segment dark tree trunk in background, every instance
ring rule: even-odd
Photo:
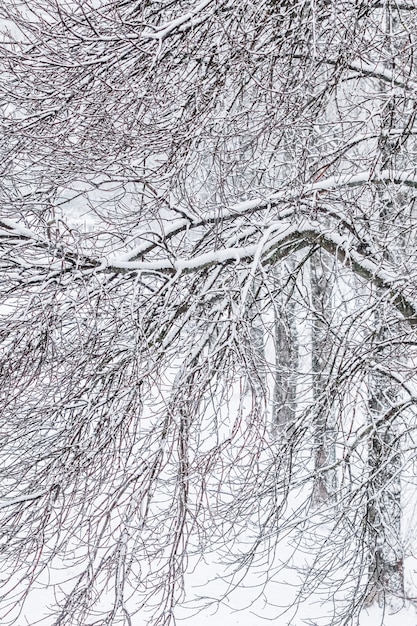
[[[332,398],[329,390],[333,339],[331,334],[332,318],[332,289],[334,277],[328,266],[329,260],[319,253],[310,258],[310,276],[312,311],[312,364],[313,408],[314,420],[313,424],[314,440],[314,469],[313,504],[317,505],[328,502],[334,498],[337,486],[336,473],[333,466],[336,461],[334,416],[332,408]]]
[[[279,290],[274,303],[275,335],[275,380],[273,400],[273,430],[276,434],[285,432],[287,426],[293,422],[296,414],[297,395],[298,353],[298,339],[296,313],[296,308],[293,291],[295,287],[292,280],[285,290]]]
[[[395,408],[399,395],[398,384],[375,368],[369,378],[369,422],[372,433],[368,443],[368,460],[369,470],[368,499],[366,520],[369,545],[369,578],[366,602],[369,606],[374,603],[393,611],[398,610],[404,604],[404,581],[403,550],[401,534],[401,476],[402,458],[400,436],[400,429],[397,423],[398,412]],[[398,107],[410,108],[406,102],[398,103],[391,86],[381,82],[380,136],[378,142],[378,161],[376,167],[382,170],[394,171],[395,167],[401,168],[403,164],[397,157],[399,146],[397,133],[402,125]],[[388,243],[390,235],[390,226],[395,220],[395,213],[404,211],[407,207],[394,207],[389,192],[382,189],[377,190],[375,206],[375,217],[380,238],[387,241],[383,257],[392,262],[396,252]],[[382,18],[385,23],[385,45],[390,54],[383,62],[386,69],[394,75],[397,56],[401,53],[401,42],[398,38],[398,11],[395,3],[388,0],[384,6]],[[386,358],[400,357],[397,351],[390,349],[390,333],[385,318],[386,310],[377,305],[374,313],[375,343],[388,346],[378,351],[375,360],[383,365]],[[382,294],[376,291],[377,299]]]
[[[369,479],[367,514],[366,519],[368,534],[370,560],[368,589],[366,601],[368,605],[375,603],[382,607],[386,606],[392,610],[398,610],[403,605],[404,595],[403,548],[401,538],[401,470],[402,464],[399,435],[395,422],[396,412],[394,408],[390,410],[386,400],[389,390],[383,376],[379,379],[373,375],[373,388],[369,404],[370,414],[374,429],[368,448],[370,480]]]

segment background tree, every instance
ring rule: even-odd
[[[237,587],[246,571],[261,568],[268,602],[268,581],[278,582],[290,567],[299,567],[298,600],[316,594],[334,598],[331,624],[348,623],[371,598],[368,575],[376,544],[380,555],[386,554],[392,534],[398,539],[398,510],[386,518],[385,531],[372,534],[370,510],[385,510],[388,495],[414,463],[416,327],[415,94],[417,82],[414,55],[417,11],[413,3],[395,4],[397,45],[387,35],[385,16],[394,3],[217,0],[158,2],[40,0],[20,3],[5,0],[0,9],[2,24],[0,104],[2,118],[0,199],[1,487],[2,623],[18,623],[23,601],[43,586],[55,589],[50,624],[133,624],[137,613],[154,626],[171,624],[184,598],[184,574],[213,553],[236,566],[224,580]],[[332,313],[326,318],[312,301],[306,260],[320,256],[332,277]],[[313,387],[315,350],[311,315],[328,329],[319,336],[327,364],[319,395]],[[317,417],[332,428],[332,452],[324,465],[313,461],[317,448]],[[370,375],[396,387],[395,397],[383,391],[383,402],[372,413]],[[330,503],[314,504],[315,486],[332,475],[338,480]],[[280,541],[308,552],[308,564],[279,557]],[[276,320],[279,313],[306,354],[286,340],[284,352]],[[293,378],[280,389],[291,389],[288,405],[282,403],[273,387],[284,371]],[[271,413],[292,408],[285,434],[273,426]],[[379,575],[377,601],[393,594],[392,582]],[[381,161],[381,142],[388,142],[393,159]],[[387,433],[378,460],[373,455],[382,432]],[[389,215],[379,211],[381,197],[389,198]],[[385,332],[375,323],[380,314]]]

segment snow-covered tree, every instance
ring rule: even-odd
[[[47,586],[53,625],[171,624],[186,595],[184,576],[215,555],[223,563],[224,597],[254,570],[267,603],[278,605],[271,587],[297,569],[293,607],[307,597],[332,597],[332,613],[325,624],[345,624],[373,600],[391,607],[390,595],[403,593],[402,564],[412,548],[399,534],[398,490],[408,491],[415,463],[417,279],[416,60],[417,8],[413,2],[190,0],[21,0],[1,3],[0,90],[0,365],[1,371],[0,516],[2,572],[1,623],[20,624],[24,601]],[[331,498],[316,496],[331,480]],[[395,15],[395,29],[387,29],[387,16]],[[374,563],[390,565],[380,575]]]

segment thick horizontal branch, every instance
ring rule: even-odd
[[[227,208],[207,212],[203,217],[194,220],[185,217],[172,221],[169,227],[160,232],[155,232],[156,241],[150,243],[148,239],[131,250],[108,259],[106,264],[115,268],[118,264],[132,262],[143,257],[160,245],[160,241],[171,239],[182,232],[192,229],[197,229],[207,225],[230,222],[240,216],[244,216],[273,207],[285,204],[292,204],[301,198],[306,198],[327,192],[369,184],[387,184],[404,185],[417,189],[417,169],[400,172],[383,171],[376,174],[373,170],[366,170],[355,175],[333,176],[311,184],[306,185],[304,189],[291,192],[285,187],[265,198],[257,198],[235,204]],[[13,220],[2,218],[0,222],[0,239],[17,239],[30,241],[34,244],[45,249],[51,249],[51,242]],[[59,245],[59,257],[64,255],[68,258],[74,258],[79,255],[70,250],[66,251]],[[294,212],[291,207],[279,215],[279,219],[286,219]],[[82,261],[88,261],[93,265],[101,266],[99,262],[84,256]],[[162,263],[161,269],[166,266]]]
[[[201,219],[194,220],[186,218],[173,220],[169,227],[160,233],[155,233],[158,242],[151,242],[147,241],[124,254],[120,255],[109,260],[110,266],[124,262],[131,262],[141,259],[149,252],[159,246],[161,240],[166,241],[179,234],[188,230],[200,228],[208,225],[220,223],[225,224],[230,222],[241,216],[246,216],[266,209],[296,202],[301,198],[305,199],[309,197],[332,191],[369,184],[387,184],[404,185],[417,189],[417,170],[413,170],[402,172],[382,171],[377,174],[372,170],[367,170],[355,175],[333,176],[305,186],[303,190],[290,193],[286,187],[265,198],[257,198],[235,204],[230,207],[206,213]],[[286,219],[294,213],[292,206],[279,212],[279,219]]]
[[[417,305],[409,295],[412,287],[405,289],[405,285],[386,261],[380,262],[370,254],[360,252],[363,242],[355,238],[337,234],[340,226],[344,226],[344,215],[332,212],[334,227],[332,231],[323,228],[317,220],[305,219],[296,223],[291,223],[295,216],[293,205],[295,201],[329,193],[347,187],[389,183],[417,187],[417,176],[415,170],[403,172],[383,172],[376,174],[369,171],[359,173],[353,176],[331,177],[305,187],[301,194],[288,194],[288,190],[283,189],[267,198],[261,198],[239,203],[223,211],[207,213],[204,217],[194,222],[186,218],[174,220],[165,232],[155,233],[155,243],[147,241],[126,253],[116,256],[97,258],[91,258],[60,248],[53,250],[50,243],[33,232],[10,220],[0,220],[0,240],[24,240],[60,257],[60,272],[75,270],[79,273],[85,271],[92,273],[155,273],[173,276],[197,272],[212,266],[246,263],[272,264],[307,246],[318,245],[335,257],[344,265],[351,268],[354,273],[386,293],[395,307],[410,324],[417,324]],[[245,231],[235,230],[236,245],[220,247],[195,256],[169,256],[147,260],[147,255],[165,241],[186,230],[213,225],[217,220],[230,223],[239,216],[262,210],[283,203],[290,205],[278,213],[274,221],[266,226],[259,242],[239,246],[237,242],[245,240]],[[16,259],[11,259],[11,265],[16,268]],[[69,264],[65,270],[62,265],[67,260]],[[30,269],[23,263],[23,271]],[[42,270],[47,273],[47,264]]]
[[[253,244],[248,246],[224,248],[197,256],[189,259],[178,259],[172,262],[163,261],[149,262],[122,262],[109,265],[111,269],[128,271],[149,272],[187,273],[201,270],[213,265],[247,262],[259,258],[260,263],[269,264],[274,263],[309,245],[318,245],[340,261],[343,265],[352,269],[353,273],[385,292],[393,305],[411,325],[417,325],[417,303],[409,296],[404,293],[404,282],[387,263],[378,262],[368,255],[362,254],[354,244],[348,241],[346,237],[330,232],[322,232],[319,226],[313,223],[306,223],[304,227],[292,226],[282,229],[282,223],[277,223],[276,228],[269,227],[270,237],[261,244]]]

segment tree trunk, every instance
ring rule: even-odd
[[[369,575],[366,605],[376,603],[382,607],[387,607],[392,611],[399,610],[403,604],[404,594],[403,555],[401,536],[401,455],[399,429],[395,421],[397,411],[393,408],[397,394],[397,390],[384,375],[373,371],[370,382],[369,415],[370,423],[373,427],[373,432],[368,445],[368,455],[369,475],[366,516],[369,556]],[[387,332],[384,328],[378,333],[379,339],[386,338]]]
[[[273,430],[274,434],[283,433],[288,425],[293,422],[296,410],[296,395],[298,360],[298,347],[295,302],[292,296],[292,288],[289,294],[280,290],[278,285],[278,292],[274,314],[275,342],[275,380],[273,402]]]
[[[332,345],[333,341],[329,332],[332,314],[332,273],[326,265],[326,259],[321,255],[315,255],[310,261],[310,278],[312,307],[313,311],[312,332],[312,368],[313,390],[314,473],[313,504],[317,506],[333,499],[337,488],[337,479],[335,469],[325,469],[334,464],[336,459],[335,446],[335,428],[332,407],[332,399],[328,393]]]
[[[368,590],[366,600],[367,606],[376,603],[382,607],[388,606],[390,610],[399,610],[403,604],[404,596],[403,555],[401,540],[401,489],[400,480],[401,456],[398,445],[398,437],[395,426],[391,422],[378,430],[369,442],[369,460],[371,476],[368,492],[367,520],[369,548],[370,556]]]
[[[370,424],[373,428],[373,434],[369,441],[368,450],[369,479],[366,522],[367,520],[369,553],[369,578],[366,605],[376,603],[393,611],[399,610],[403,604],[404,596],[403,555],[401,536],[401,453],[399,431],[395,419],[396,413],[392,408],[398,395],[398,387],[383,374],[376,370],[370,374],[369,407]],[[377,169],[390,170],[395,166],[402,167],[397,155],[399,146],[391,133],[397,127],[395,96],[387,93],[387,86],[381,82],[382,107]],[[384,63],[388,70],[393,71],[399,43],[396,36],[397,9],[393,3],[387,2],[384,8],[386,47],[390,52],[390,61]],[[376,217],[380,236],[385,240],[389,234],[389,225],[395,213],[388,190],[383,189],[377,192],[376,205]],[[380,342],[389,343],[389,337],[382,311],[376,309],[374,315],[376,337]],[[391,256],[386,245],[384,257],[389,260]],[[389,348],[382,353],[378,351],[379,359],[383,359]]]

